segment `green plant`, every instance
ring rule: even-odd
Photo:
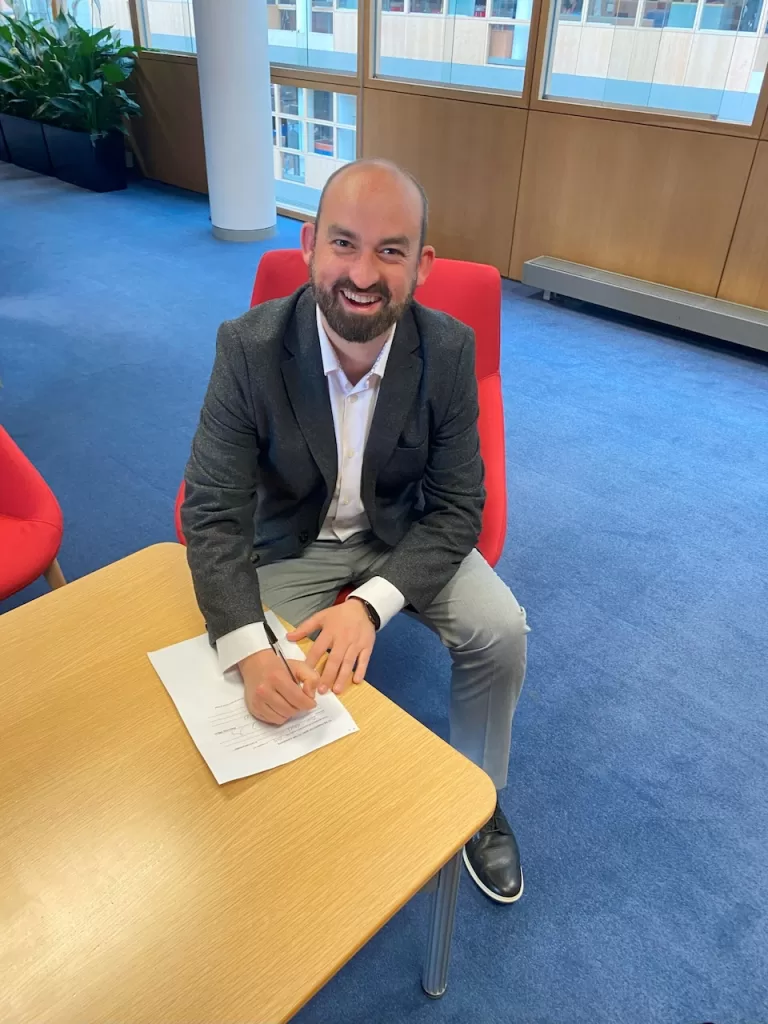
[[[136,47],[123,45],[112,28],[104,28],[92,33],[80,26],[72,15],[61,12],[47,25],[25,15],[0,19],[0,110],[78,131],[88,132],[94,139],[116,130],[127,132],[126,118],[140,114],[140,107],[124,88],[135,65]]]

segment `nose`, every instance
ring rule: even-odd
[[[367,291],[379,283],[379,279],[378,267],[376,266],[374,253],[363,251],[359,252],[358,256],[350,270],[350,277],[356,289],[362,292]]]

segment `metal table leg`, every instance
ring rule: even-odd
[[[439,872],[432,898],[426,960],[422,977],[422,987],[425,993],[432,998],[440,998],[446,992],[448,970],[462,860],[462,851],[458,852]]]

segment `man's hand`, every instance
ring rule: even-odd
[[[326,651],[330,651],[321,675],[318,690],[322,695],[332,688],[335,693],[341,694],[351,682],[354,668],[354,683],[363,682],[375,640],[375,629],[362,602],[354,597],[341,604],[322,610],[301,623],[294,631],[287,634],[288,640],[295,642],[321,630],[307,657],[307,663],[313,670]]]
[[[288,664],[297,681],[303,684],[303,689],[291,679],[282,661],[270,648],[253,654],[239,662],[239,669],[244,682],[246,707],[254,717],[268,724],[280,725],[301,711],[310,710],[317,706],[314,697],[320,681],[317,673],[306,662],[289,660]]]

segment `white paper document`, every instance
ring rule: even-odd
[[[280,726],[265,724],[252,717],[245,704],[241,677],[237,668],[221,673],[216,652],[210,645],[206,634],[148,654],[149,659],[163,682],[192,738],[219,784],[261,772],[292,761],[358,730],[352,716],[333,693],[316,696],[317,708],[300,714]],[[294,660],[305,660],[301,648],[287,640],[284,628],[273,612],[267,610],[266,618],[277,637],[284,657]]]

